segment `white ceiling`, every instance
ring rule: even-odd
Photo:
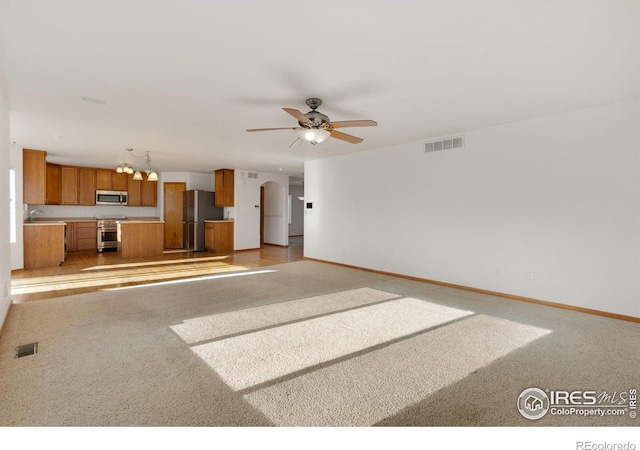
[[[134,148],[139,155],[150,150],[153,165],[157,170],[206,172],[225,167],[302,176],[303,161],[447,135],[474,129],[640,97],[639,0],[626,1],[462,1],[314,1],[216,0],[116,1],[0,0],[2,82],[11,108],[11,140],[21,147],[47,150],[51,161],[68,164],[108,167],[132,161],[124,148]],[[286,106],[308,112],[305,99],[318,96],[324,103],[319,109],[333,120],[376,119],[378,127],[341,129],[365,139],[357,146],[332,138],[321,144],[288,148],[296,136],[293,130],[247,133],[246,128],[297,126],[296,120],[281,109]],[[83,101],[82,96],[102,100],[105,104]]]

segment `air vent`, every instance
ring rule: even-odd
[[[36,342],[19,346],[15,348],[15,353],[14,358],[20,358],[22,357],[36,354],[37,352],[38,343]]]
[[[429,142],[425,143],[425,151],[426,153],[430,152],[460,148],[464,147],[464,140],[462,136],[441,140]]]
[[[256,179],[258,178],[258,174],[256,173],[248,172],[248,178],[252,178]]]

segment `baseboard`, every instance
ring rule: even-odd
[[[262,245],[269,246],[284,248],[288,248],[289,247],[288,243],[287,245],[273,244],[269,243],[265,243]]]
[[[2,335],[9,316],[11,312],[11,309],[13,304],[14,303],[10,302],[8,307],[3,321],[1,325],[0,326],[0,340],[2,337]]]
[[[448,287],[495,296],[512,300],[520,301],[584,313],[601,316],[614,319],[632,322],[636,323],[640,323],[640,317],[636,317],[570,305],[505,293],[477,288],[461,285],[434,280],[410,276],[389,272],[372,269],[308,257],[302,259],[366,271],[421,282]]]

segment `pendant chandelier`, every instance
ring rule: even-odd
[[[145,155],[136,155],[133,153],[134,149],[126,148],[126,150],[132,157],[139,158],[144,158],[145,162],[141,170],[137,170],[131,165],[126,163],[119,165],[116,169],[116,173],[124,173],[133,174],[133,180],[139,181],[143,180],[142,172],[145,172],[147,175],[147,181],[158,181],[158,175],[156,171],[152,169],[150,162],[150,156],[147,150]]]

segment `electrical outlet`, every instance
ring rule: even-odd
[[[501,270],[502,269],[498,268],[496,270],[496,276],[499,277],[501,276]]]
[[[534,280],[534,272],[529,272],[528,277],[529,280],[532,281]]]
[[[10,295],[10,281],[6,280],[8,281],[5,281],[4,290],[4,295],[5,297],[9,297]]]

